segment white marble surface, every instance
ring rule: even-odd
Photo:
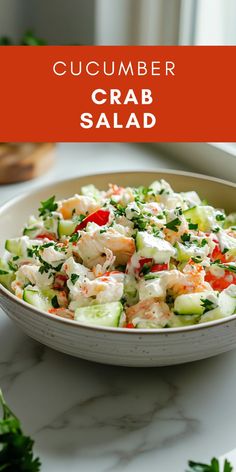
[[[235,371],[236,351],[211,359],[187,365],[168,368],[134,369],[103,366],[72,358],[45,348],[22,334],[0,310],[0,385],[9,403],[22,420],[24,427],[36,440],[36,450],[43,462],[42,472],[106,472],[110,471],[139,472],[146,470],[150,472],[185,472],[187,459],[207,460],[214,455],[218,456],[235,447],[236,411],[235,407],[236,379]],[[143,169],[162,167],[177,167],[177,165],[156,156],[144,147],[140,147],[118,144],[63,144],[59,146],[56,167],[44,177],[35,182],[4,187],[0,188],[1,201],[27,188],[55,179],[96,170]]]

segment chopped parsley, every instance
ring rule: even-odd
[[[82,214],[78,215],[76,214],[75,213],[72,217],[73,222],[77,224],[80,224],[86,217],[86,215]]]
[[[189,221],[188,225],[190,230],[198,230],[198,224],[197,223],[195,224]]]
[[[42,245],[41,244],[41,248],[47,248],[55,245],[55,243],[51,242],[47,242],[49,243],[46,243]],[[56,250],[56,245],[55,248]]]
[[[54,309],[55,308],[59,308],[60,305],[59,305],[57,296],[56,295],[52,298],[51,303]]]
[[[76,282],[79,278],[79,275],[74,273],[71,275],[71,281],[74,286]]]
[[[225,219],[225,215],[223,214],[217,214],[216,217],[216,221],[224,221]]]
[[[175,232],[178,232],[178,229],[181,224],[181,220],[178,218],[174,218],[176,219],[172,220],[165,225],[167,229],[169,229]]]
[[[190,234],[186,233],[185,233],[181,236],[181,240],[184,242],[190,242],[191,236]]]
[[[0,269],[0,275],[7,275],[10,273],[4,270]]]
[[[14,271],[14,272],[18,270],[18,269],[17,265],[13,264],[10,260],[8,263],[8,265],[10,269],[10,270]]]
[[[226,254],[229,250],[230,249],[225,247],[222,251],[222,254]]]
[[[210,300],[206,298],[207,299],[201,299],[201,306],[205,307],[204,308],[204,313],[205,313],[215,308],[216,308],[217,305],[213,302]]]
[[[41,203],[41,207],[39,209],[39,216],[44,216],[49,214],[52,212],[57,210],[58,206],[58,205],[55,201],[55,195],[44,201],[39,202]]]
[[[80,234],[77,232],[75,233],[70,237],[69,242],[70,242],[74,243],[78,241],[80,237]]]
[[[224,264],[219,261],[221,260],[217,260],[213,262],[212,265],[217,265],[219,267],[223,269],[231,272],[236,273],[236,265],[230,264]]]
[[[202,258],[199,256],[195,256],[197,257],[192,257],[191,260],[196,263],[201,263],[202,262]]]

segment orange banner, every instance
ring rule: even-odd
[[[236,107],[236,47],[216,47],[128,46],[71,46],[17,47],[1,46],[0,50],[1,72],[0,77],[1,93],[0,142],[15,141],[19,142],[30,141],[38,142],[49,141],[132,141],[136,142],[169,141],[236,141],[235,111]]]

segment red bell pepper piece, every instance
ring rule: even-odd
[[[153,259],[151,258],[141,258],[139,261],[139,270],[141,270],[145,264],[147,264],[152,263]]]
[[[236,284],[236,275],[226,270],[224,276],[220,277],[218,277],[213,274],[209,271],[207,273],[205,277],[205,281],[209,282],[209,283],[213,289],[217,291],[221,291],[225,289],[231,285],[232,284]]]
[[[165,263],[161,264],[154,264],[151,269],[150,272],[156,272],[166,270],[168,270],[168,263]]]
[[[83,219],[81,223],[78,224],[75,230],[75,233],[80,230],[84,229],[87,225],[89,222],[93,222],[100,226],[106,225],[108,223],[110,212],[107,210],[100,209],[87,216],[87,217]]]
[[[55,235],[52,234],[48,232],[44,232],[46,233],[38,234],[40,235],[36,236],[36,239],[44,239],[46,238],[52,241],[56,241],[56,239]]]
[[[134,323],[128,323],[126,326],[126,328],[132,329],[136,327],[132,324]]]
[[[216,261],[214,260],[219,260],[223,263],[226,262],[226,256],[221,252],[220,247],[218,242],[215,246],[215,247],[211,255],[211,260]]]
[[[63,289],[65,285],[67,280],[68,280],[68,276],[63,274],[57,274],[55,277],[53,288],[56,290],[61,290]]]

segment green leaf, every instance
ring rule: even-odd
[[[79,240],[80,236],[78,232],[76,233],[75,233],[70,237],[69,242],[73,242],[71,243],[76,242]]]
[[[39,202],[41,203],[41,207],[39,209],[39,216],[43,216],[47,214],[57,210],[58,206],[56,202],[55,201],[55,196],[53,196],[48,199],[48,200],[43,201]]]
[[[195,224],[190,222],[190,220],[186,220],[189,221],[188,225],[190,230],[198,230],[198,224],[197,223]]]
[[[206,298],[207,299],[201,299],[201,304],[204,308],[204,313],[205,313],[215,308],[216,308],[216,307],[215,303],[210,300]]]
[[[187,465],[191,468],[186,471],[187,472],[220,472],[220,467],[218,459],[214,458],[213,457],[210,464],[198,463],[193,461],[189,461]],[[221,472],[233,472],[233,468],[230,463],[226,460],[225,459],[223,471]]]
[[[0,39],[0,46],[8,46],[12,45],[12,42],[10,38],[6,36],[2,36]]]
[[[51,303],[54,309],[55,308],[59,308],[60,304],[59,306],[58,300],[56,295],[52,298]]]
[[[0,419],[0,472],[40,472],[40,460],[33,457],[33,447],[34,443],[32,439],[24,435],[21,429],[20,421],[9,408],[4,399],[2,392],[0,391],[0,405],[2,409],[3,415],[2,419]]]
[[[215,265],[214,264],[223,269],[231,272],[236,273],[236,265],[231,264],[227,264],[219,263],[216,261],[211,265]]]
[[[46,42],[40,38],[36,37],[36,35],[32,32],[34,31],[29,30],[25,32],[23,37],[21,41],[21,45],[32,46],[41,46],[46,44]]]
[[[78,280],[79,276],[78,274],[73,273],[71,276],[71,281],[74,286],[77,280]]]
[[[224,467],[223,472],[233,472],[233,468],[231,464],[229,463],[227,459],[226,459],[224,463]]]
[[[178,232],[178,229],[181,224],[181,220],[179,218],[175,218],[175,219],[169,222],[165,225],[166,227],[167,228],[175,232]]]
[[[184,242],[189,242],[191,238],[190,234],[186,233],[185,233],[181,236],[181,240]]]

